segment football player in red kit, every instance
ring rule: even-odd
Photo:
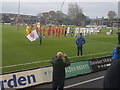
[[[32,26],[31,24],[29,33],[31,33],[33,28],[33,24]]]
[[[56,37],[58,37],[58,33],[59,29],[58,27],[54,28],[56,29]]]
[[[62,27],[62,38],[64,35],[64,27]]]
[[[44,27],[43,32],[43,36],[45,39],[46,33],[46,27]]]
[[[54,37],[55,32],[55,28],[53,26],[52,28],[52,36]]]
[[[42,34],[42,27],[40,25],[40,34]]]
[[[60,37],[60,32],[61,32],[60,28],[58,28],[58,37]]]
[[[51,26],[49,26],[48,31],[48,37],[50,37],[51,31]]]

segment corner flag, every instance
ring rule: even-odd
[[[37,34],[36,30],[33,30],[29,35],[28,33],[27,37],[30,41],[34,41],[38,38],[39,38],[38,34]]]

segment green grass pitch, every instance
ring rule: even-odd
[[[112,55],[112,51],[117,45],[117,33],[116,35],[117,29],[114,29],[114,33],[111,35],[106,35],[105,32],[107,32],[111,29],[104,28],[103,27],[102,32],[97,35],[91,36],[84,36],[86,40],[86,43],[83,48],[83,56],[81,57],[74,57],[77,53],[76,42],[75,44],[76,37],[58,37],[60,38],[53,37],[47,38],[49,37],[43,38],[43,44],[41,45],[39,45],[39,39],[33,42],[29,41],[25,36],[25,28],[22,26],[20,26],[20,30],[18,32],[17,27],[17,26],[6,25],[2,25],[2,67],[3,73],[15,71],[21,70],[38,67],[49,65],[50,65],[49,61],[45,62],[43,62],[41,61],[49,60],[54,56],[55,56],[58,51],[61,51],[65,53],[70,57],[70,61],[84,60],[99,57]],[[31,62],[36,62],[38,63],[33,63],[31,64]],[[20,65],[20,64],[24,64],[25,65]],[[30,63],[30,64],[26,64],[26,63]],[[12,66],[15,65],[17,66]],[[42,62],[39,62],[40,61]]]

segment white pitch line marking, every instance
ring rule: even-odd
[[[49,62],[51,60],[45,60],[43,61],[39,61],[26,63],[22,64],[18,64],[7,66],[0,67],[1,68],[6,68],[19,66],[32,64],[45,62]],[[82,56],[89,56],[101,54],[109,53],[111,52],[104,52],[102,53],[98,53],[94,54],[84,55]],[[67,57],[70,58],[74,58],[79,56],[73,56],[71,57]]]
[[[105,77],[103,76],[100,77],[88,80],[78,83],[70,85],[64,87],[65,89],[73,87],[87,83],[91,82],[102,79]]]

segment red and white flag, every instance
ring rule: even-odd
[[[28,33],[27,37],[30,41],[34,41],[38,38],[39,38],[38,34],[37,34],[36,30],[33,30],[29,35]]]

